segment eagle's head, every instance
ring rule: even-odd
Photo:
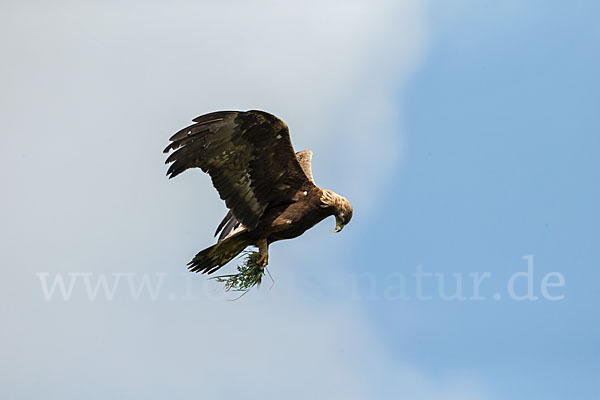
[[[345,198],[329,190],[324,189],[321,198],[321,207],[325,208],[329,208],[336,219],[336,226],[333,232],[339,232],[350,222],[353,213],[353,209],[349,201]]]

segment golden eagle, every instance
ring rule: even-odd
[[[343,197],[329,190],[315,186],[311,171],[312,152],[308,150],[295,153],[292,146],[287,125],[278,117],[263,111],[252,110],[248,111],[219,111],[200,116],[193,120],[193,124],[174,134],[164,152],[172,151],[165,163],[172,163],[166,173],[171,179],[191,167],[198,167],[210,175],[213,184],[229,210],[215,232],[219,237],[216,244],[198,253],[188,264],[188,269],[195,272],[212,273],[228,262],[250,245],[256,246],[259,250],[258,264],[264,268],[268,261],[268,246],[275,241],[297,237],[328,216],[336,216],[335,232],[339,232],[351,220],[353,211],[351,204]]]

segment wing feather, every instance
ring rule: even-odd
[[[167,164],[171,163],[167,173],[172,178],[190,168],[200,168],[211,176],[213,184],[231,212],[231,218],[226,217],[217,231],[236,228],[241,223],[249,229],[255,228],[267,207],[292,200],[295,193],[301,190],[306,190],[312,183],[297,159],[292,146],[287,125],[274,115],[260,111],[220,111],[200,116],[194,119],[195,123],[177,132],[170,138],[171,142],[165,149],[165,153],[173,151],[166,160]]]

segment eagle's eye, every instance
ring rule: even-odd
[[[351,216],[349,214],[345,213],[341,213],[339,216],[340,219],[343,223],[345,226],[350,220]]]
[[[343,213],[342,216],[341,216],[344,222],[344,224],[348,224],[350,221],[352,217],[352,211],[349,212],[345,213]]]

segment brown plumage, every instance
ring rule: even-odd
[[[215,187],[229,210],[215,232],[219,237],[218,243],[198,253],[188,265],[189,269],[195,272],[212,273],[232,259],[251,244],[257,246],[261,255],[260,262],[264,267],[268,261],[268,245],[275,241],[297,237],[325,218],[332,215],[336,217],[336,232],[340,231],[352,218],[352,207],[347,200],[331,191],[317,187],[314,182],[310,166],[312,153],[309,149],[295,154],[292,146],[287,125],[274,115],[261,111],[223,111],[207,114],[193,119],[195,123],[174,134],[164,152],[173,151],[165,161],[170,164],[167,175],[172,178],[189,168],[197,167],[209,174]]]

